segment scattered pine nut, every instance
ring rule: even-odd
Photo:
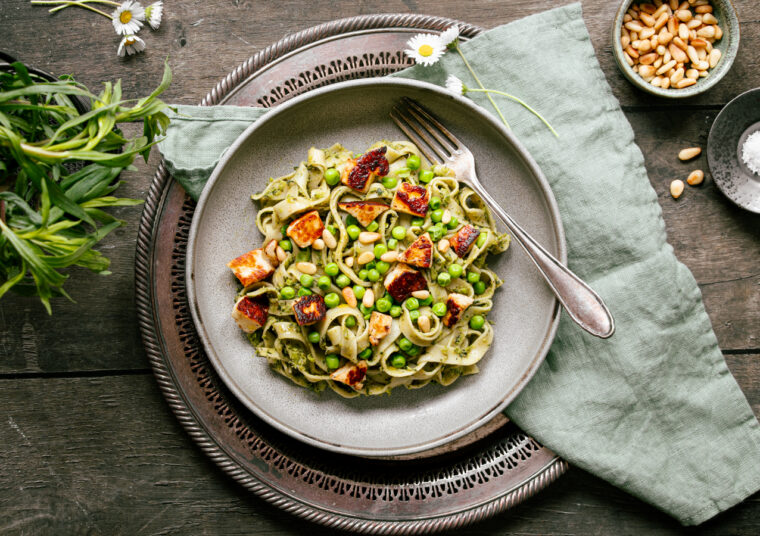
[[[374,293],[372,289],[367,289],[362,299],[362,304],[367,308],[371,308],[374,304],[375,300]]]
[[[325,247],[325,243],[323,239],[319,238],[312,243],[312,248],[315,250],[319,251],[324,249]]]
[[[675,199],[679,198],[683,192],[684,188],[684,184],[682,180],[676,179],[671,182],[670,186],[670,190],[671,196]]]
[[[344,263],[349,267],[353,267],[354,263],[354,257],[348,257],[344,259]]]
[[[350,286],[346,286],[341,291],[345,301],[348,305],[352,307],[356,307],[358,302],[357,301],[355,294],[353,290]]]
[[[430,292],[427,290],[420,290],[412,292],[412,296],[418,299],[424,300],[428,298],[430,296]]]
[[[389,263],[396,262],[398,258],[398,252],[396,251],[389,251],[381,255],[380,260],[384,261]]]
[[[322,234],[322,238],[326,246],[330,249],[334,249],[337,245],[337,240],[333,234],[329,230],[325,229]]]
[[[438,244],[438,248],[439,252],[444,253],[446,253],[450,248],[450,243],[448,239],[442,239]]]
[[[283,248],[278,245],[276,249],[276,253],[277,259],[281,262],[285,261],[287,257],[287,253],[283,250]]]
[[[360,243],[365,244],[369,244],[373,243],[377,241],[381,238],[380,234],[376,232],[371,232],[365,231],[360,233],[358,239]]]
[[[696,186],[702,183],[704,178],[704,172],[701,170],[693,170],[689,175],[687,179],[687,183],[692,186]]]
[[[431,328],[429,316],[425,315],[424,316],[420,316],[417,322],[419,328],[422,333],[426,333],[429,332],[430,328]]]
[[[317,269],[316,265],[310,262],[298,262],[295,266],[297,270],[304,274],[310,275],[314,275],[316,273]]]
[[[367,264],[373,260],[374,260],[375,256],[373,252],[369,251],[365,251],[358,256],[357,261],[359,265],[362,265]]]
[[[678,153],[678,157],[681,161],[685,161],[690,160],[700,155],[702,150],[698,147],[691,147],[683,149]]]

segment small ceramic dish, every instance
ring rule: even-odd
[[[749,169],[742,159],[744,141],[752,134],[760,130],[760,87],[739,95],[726,105],[717,116],[710,130],[707,146],[707,154],[708,164],[715,183],[724,194],[737,205],[752,212],[760,214],[760,176]]]
[[[625,77],[638,88],[646,92],[666,98],[683,98],[690,97],[703,93],[718,83],[730,69],[737,54],[740,36],[740,26],[737,13],[730,0],[710,0],[710,4],[713,8],[713,14],[718,21],[718,25],[723,32],[723,37],[712,45],[721,52],[721,57],[716,66],[708,71],[710,75],[704,78],[699,78],[696,84],[680,89],[671,87],[666,89],[654,86],[643,78],[627,63],[621,41],[621,31],[626,13],[632,5],[648,3],[641,0],[624,0],[618,9],[612,27],[612,42],[613,54],[619,68]]]

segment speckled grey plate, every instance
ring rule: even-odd
[[[707,159],[712,176],[719,189],[735,204],[754,213],[760,213],[760,176],[752,172],[742,160],[742,147],[748,136],[760,129],[760,88],[756,88],[740,95],[729,102],[717,116],[710,130],[707,147]]]
[[[517,245],[490,263],[506,283],[497,293],[490,319],[495,323],[496,343],[479,364],[481,373],[463,378],[446,388],[433,384],[417,390],[396,390],[389,396],[363,397],[347,400],[330,391],[320,394],[298,387],[270,370],[264,358],[258,358],[230,316],[238,284],[225,264],[230,259],[261,244],[262,239],[255,226],[256,207],[249,196],[264,187],[269,177],[285,175],[305,157],[310,146],[326,147],[338,142],[357,152],[380,139],[403,139],[387,114],[403,95],[416,99],[433,111],[474,153],[481,181],[515,218],[555,255],[566,260],[564,236],[556,203],[547,182],[531,157],[513,136],[476,105],[437,86],[408,80],[372,79],[334,84],[288,101],[247,129],[226,153],[213,174],[195,210],[188,244],[187,289],[193,318],[210,360],[231,391],[258,416],[286,433],[315,446],[348,454],[372,457],[412,454],[437,447],[475,430],[502,410],[531,378],[547,352],[555,334],[560,312],[558,303],[527,256]]]

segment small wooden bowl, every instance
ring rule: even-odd
[[[737,13],[730,0],[709,0],[713,8],[713,14],[718,20],[718,24],[723,31],[722,39],[715,43],[713,47],[720,50],[722,55],[716,67],[709,70],[709,76],[698,79],[697,83],[682,89],[672,88],[665,89],[657,87],[646,81],[626,63],[621,42],[621,31],[624,16],[632,4],[648,3],[644,0],[624,0],[620,5],[615,17],[612,29],[612,40],[613,52],[617,65],[625,77],[638,88],[646,92],[666,98],[684,98],[693,96],[703,93],[719,82],[730,69],[737,54],[740,36],[740,25]]]

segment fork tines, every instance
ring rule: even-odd
[[[461,142],[449,131],[428,111],[411,98],[404,97],[401,104],[395,106],[390,116],[397,125],[417,146],[425,157],[432,163],[442,163],[452,158],[455,153],[461,148]]]

